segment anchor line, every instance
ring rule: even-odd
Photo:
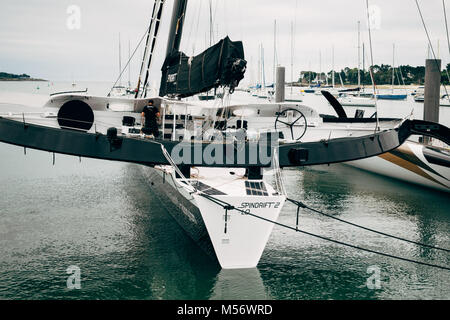
[[[237,211],[244,215],[247,215],[290,230],[324,240],[330,242],[344,246],[363,251],[387,257],[394,259],[412,263],[426,266],[440,269],[450,271],[450,268],[444,266],[427,263],[386,253],[354,245],[344,242],[323,236],[315,234],[284,224],[263,217],[255,214],[252,214],[249,210],[245,211],[235,207],[224,201],[198,191],[198,195],[203,197],[224,208],[224,209]]]
[[[286,200],[301,208],[307,209],[313,212],[327,217],[352,226],[363,229],[367,231],[382,235],[388,237],[396,239],[402,241],[411,243],[416,245],[446,252],[450,252],[450,249],[442,248],[422,243],[407,239],[397,236],[386,233],[357,224],[351,222],[317,210],[299,201],[287,198]]]

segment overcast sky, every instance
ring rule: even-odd
[[[99,81],[113,81],[118,75],[118,54],[119,32],[122,40],[122,66],[128,58],[128,40],[133,50],[148,26],[154,0],[133,0],[129,1],[105,0],[2,0],[0,12],[0,71],[15,73],[27,73],[33,76],[54,80]],[[361,20],[361,42],[365,43],[367,58],[369,45],[367,29],[366,0],[325,0],[315,1],[293,0],[213,0],[214,41],[218,40],[228,34],[232,40],[242,40],[250,69],[247,73],[247,80],[256,76],[256,67],[258,59],[258,45],[263,44],[265,53],[266,78],[271,81],[273,64],[274,20],[277,19],[277,41],[278,63],[286,66],[288,80],[290,76],[291,52],[291,23],[295,24],[295,45],[294,66],[295,74],[310,68],[317,71],[331,70],[332,61],[332,47],[334,46],[335,69],[351,66],[356,67],[358,60],[357,22]],[[414,0],[368,0],[379,14],[375,19],[377,29],[372,32],[374,64],[392,64],[392,43],[396,44],[396,64],[423,65],[427,54],[427,41]],[[209,46],[209,0],[189,0],[182,49],[189,55],[200,52]],[[444,65],[449,62],[449,51],[446,36],[442,0],[419,0],[437,55],[439,40],[440,55]],[[161,66],[164,56],[173,0],[168,0],[165,8],[156,59],[152,69],[152,79],[159,79]],[[71,4],[80,7],[80,29],[69,30],[67,23],[73,16],[66,11]],[[136,80],[142,53],[140,49],[132,63],[131,73],[132,83]],[[129,79],[126,72],[124,79]]]

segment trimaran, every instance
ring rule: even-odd
[[[428,135],[449,142],[449,129],[438,124],[413,120],[345,119],[341,109],[336,109],[341,118],[322,118],[312,109],[285,103],[235,106],[217,108],[216,102],[190,103],[180,99],[221,87],[232,92],[243,77],[246,67],[242,43],[226,38],[196,57],[188,57],[179,51],[188,0],[175,0],[173,10],[166,57],[162,70],[160,96],[153,98],[156,106],[161,109],[163,140],[143,139],[139,133],[139,114],[148,101],[147,88],[151,63],[154,53],[165,1],[156,0],[148,30],[144,57],[135,98],[99,97],[76,93],[54,94],[45,106],[48,111],[38,115],[8,113],[0,117],[0,141],[19,146],[68,155],[140,164],[154,193],[161,199],[161,203],[204,251],[226,269],[256,267],[273,228],[271,221],[276,221],[287,197],[282,181],[280,168],[336,163],[372,157],[396,149],[412,134]],[[252,123],[265,120],[251,115],[265,115],[272,120],[266,125]],[[265,180],[268,172],[274,173],[273,185]],[[333,137],[329,127],[324,129],[324,122],[334,128]],[[316,120],[307,124],[305,115]],[[356,130],[349,124],[358,124]]]

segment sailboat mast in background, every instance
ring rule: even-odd
[[[294,74],[294,38],[294,22],[291,21],[291,84],[290,93],[292,97],[293,92]]]
[[[130,64],[131,56],[131,48],[130,39],[128,42],[128,62],[129,60],[128,69],[128,87],[130,90],[131,86],[131,68]]]
[[[209,47],[211,47],[212,46],[214,41],[213,40],[214,36],[213,23],[212,3],[212,0],[209,0],[209,23],[210,27],[209,32],[210,33],[209,38]]]
[[[332,87],[335,88],[335,69],[334,52],[334,44],[332,47]]]
[[[121,37],[119,32],[119,86],[123,85],[122,84],[122,74],[121,57]]]
[[[361,66],[361,52],[360,35],[360,21],[358,21],[358,89],[361,85],[361,72],[360,74]]]
[[[278,21],[274,20],[274,41],[273,48],[274,46],[273,59],[273,83],[275,86],[276,80],[276,76],[277,58],[277,49],[276,51],[277,46],[276,42],[277,38],[277,22]]]
[[[394,92],[395,76],[395,44],[393,44],[393,55],[392,72],[392,93]]]

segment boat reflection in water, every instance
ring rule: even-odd
[[[216,280],[210,299],[215,300],[261,300],[272,299],[266,289],[264,285],[258,268],[254,268],[252,269],[242,269],[232,270],[222,269],[216,278]]]

